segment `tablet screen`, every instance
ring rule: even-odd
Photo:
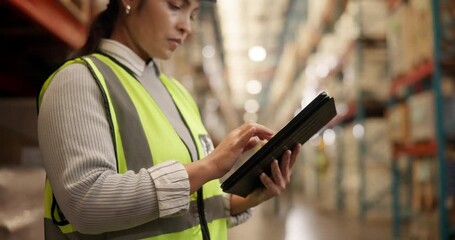
[[[288,149],[292,150],[297,143],[303,144],[326,125],[336,114],[334,99],[323,92],[322,92],[309,104],[303,109],[287,124],[261,148],[228,177],[222,182],[221,187],[223,191],[245,197],[255,189],[262,186],[259,176],[263,171],[270,176],[271,171],[270,166],[274,159],[280,161],[283,153]]]

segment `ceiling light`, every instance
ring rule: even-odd
[[[329,75],[330,71],[328,67],[322,63],[320,63],[316,68],[316,73],[319,78],[325,78]]]
[[[244,107],[245,111],[249,113],[254,113],[258,112],[259,108],[260,108],[259,103],[257,100],[253,99],[250,99],[245,102]]]
[[[360,124],[356,124],[353,128],[353,134],[356,139],[360,139],[363,138],[364,134],[365,134],[365,130],[363,126]]]
[[[248,54],[249,58],[253,61],[256,62],[260,62],[264,61],[267,55],[266,50],[261,46],[255,46],[251,48],[250,47]]]
[[[317,77],[316,73],[315,68],[314,66],[310,64],[311,65],[307,65],[305,69],[305,74],[307,78],[315,78]]]
[[[335,131],[332,129],[326,129],[323,133],[323,140],[325,145],[333,145],[335,143],[336,137]]]
[[[258,115],[255,113],[248,113],[248,112],[244,114],[243,117],[244,122],[248,122],[252,121],[253,122],[257,122],[258,118]]]
[[[338,63],[338,59],[333,55],[329,55],[326,60],[327,64],[328,65],[330,69],[335,69],[333,68],[337,67]]]
[[[259,94],[262,90],[262,83],[260,81],[256,80],[249,80],[246,84],[246,89],[249,94],[254,94],[252,95]]]
[[[215,52],[216,52],[214,47],[211,45],[207,45],[203,47],[202,51],[202,55],[206,58],[213,58],[215,56]]]
[[[312,136],[309,140],[309,142],[312,146],[316,146],[314,147],[320,146],[320,143],[321,139],[318,133],[316,133],[316,134]]]

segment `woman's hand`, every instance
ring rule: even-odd
[[[271,178],[264,173],[260,174],[260,178],[265,187],[264,189],[259,189],[252,193],[261,202],[265,201],[273,197],[281,194],[285,190],[291,179],[292,169],[295,163],[301,148],[301,144],[297,144],[292,151],[287,150],[283,155],[280,167],[277,160],[273,161],[271,166],[272,174]]]
[[[236,215],[241,213],[249,208],[253,207],[271,198],[281,194],[285,190],[287,186],[290,182],[291,178],[292,169],[296,161],[298,155],[301,149],[301,145],[297,144],[292,151],[288,150],[284,153],[281,160],[281,164],[278,164],[278,160],[274,160],[271,165],[271,170],[272,176],[268,176],[264,173],[260,174],[260,178],[265,188],[258,188],[245,198],[241,198],[240,196],[233,195],[231,201],[231,215]]]
[[[254,147],[262,140],[268,140],[273,136],[273,132],[269,129],[259,124],[251,122],[248,122],[230,132],[210,154],[201,160],[185,165],[185,167],[188,173],[190,184],[190,193],[194,192],[207,182],[214,179],[220,178],[228,172],[239,158],[242,153]]]
[[[215,168],[215,172],[217,172],[216,178],[219,178],[226,174],[233,166],[237,160],[238,160],[242,153],[253,148],[262,140],[269,140],[273,136],[273,132],[269,129],[262,125],[253,122],[249,122],[242,125],[238,128],[230,132],[220,143],[214,150],[214,151],[207,156],[205,160],[207,160],[211,162]]]

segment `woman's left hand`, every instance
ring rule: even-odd
[[[281,164],[279,164],[277,160],[274,160],[271,165],[271,170],[272,176],[267,176],[267,174],[263,173],[259,176],[265,188],[261,188],[256,190],[246,198],[251,198],[250,200],[258,204],[267,200],[273,197],[281,194],[286,188],[290,182],[291,178],[292,169],[296,161],[298,155],[301,149],[301,145],[297,144],[292,151],[288,150],[284,153],[281,160]]]
[[[277,160],[274,160],[271,165],[271,177],[263,173],[259,176],[265,188],[259,188],[254,191],[245,198],[236,195],[232,195],[231,200],[231,207],[230,211],[232,216],[234,216],[243,212],[252,207],[253,207],[282,193],[290,182],[291,178],[292,169],[296,161],[298,155],[301,149],[301,145],[297,143],[293,150],[288,150],[283,154],[280,165]]]

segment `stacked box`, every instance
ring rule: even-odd
[[[413,212],[423,212],[435,209],[436,205],[436,199],[437,191],[436,187],[437,169],[437,159],[433,158],[423,158],[421,159],[414,159],[413,164],[413,199],[412,204]]]
[[[437,177],[437,166],[438,162],[435,157],[425,158],[413,159],[412,180],[412,217],[410,220],[410,237],[413,239],[423,240],[430,239],[439,239],[438,234],[438,211],[436,210],[437,206]],[[448,212],[451,214],[449,205]]]
[[[358,72],[356,72],[357,65],[359,61],[359,57],[355,54],[350,54],[347,58],[342,70],[343,74],[341,89],[342,89],[342,98],[339,98],[347,102],[353,102],[357,100],[359,90],[358,89],[359,87],[356,82],[358,78]]]
[[[428,60],[433,58],[433,34],[431,1],[425,0],[410,0],[409,4],[412,10],[412,24],[417,27],[414,28],[415,33],[414,34],[417,48],[413,49],[416,53],[415,57],[418,59],[414,60],[418,63],[424,60]]]
[[[389,58],[391,79],[398,77],[408,72],[425,61],[432,59],[433,53],[433,48],[432,19],[430,1],[414,0],[409,2],[409,4],[404,3],[399,5],[390,15],[387,30],[387,42],[389,54],[388,53]]]
[[[357,81],[362,91],[370,98],[381,101],[385,101],[388,100],[390,95],[389,88],[390,81],[388,80],[387,69],[387,52],[385,47],[366,47],[362,49],[362,55],[359,64],[362,67],[360,68]]]
[[[442,1],[441,6],[441,22],[442,28],[441,26],[442,31],[441,35],[442,35],[441,47],[442,57],[442,64],[444,71],[448,73],[453,76],[455,76],[455,1]]]
[[[360,1],[360,25],[362,32],[363,37],[371,39],[384,39],[386,35],[387,16],[388,14],[387,5],[387,1]]]
[[[412,158],[408,155],[404,153],[400,153],[399,155],[395,156],[394,160],[396,165],[399,176],[398,180],[399,184],[395,187],[398,187],[397,193],[398,193],[400,207],[403,211],[408,211],[412,206],[409,204],[412,203],[412,197],[409,190],[412,190],[412,172],[410,175],[409,171],[413,172],[412,171],[413,164],[412,163]]]
[[[415,142],[420,142],[429,140],[434,139],[435,135],[435,122],[434,95],[433,91],[426,91],[411,96],[408,100],[409,115],[410,129],[410,141]]]
[[[389,140],[387,133],[387,123],[386,119],[377,117],[379,118],[368,118],[364,120],[363,124],[365,133],[364,134],[364,138],[360,140],[363,141],[365,145],[365,149],[364,160],[367,166],[375,167],[378,166],[383,166],[385,165],[390,166],[391,156],[391,148]],[[357,145],[356,149],[360,148]],[[358,159],[358,156],[355,158]]]
[[[387,135],[387,121],[381,118],[369,118],[364,121],[365,133],[362,139],[356,139],[352,133],[355,125],[346,126],[344,130],[344,144],[343,149],[344,169],[342,186],[346,194],[345,205],[345,209],[347,213],[354,216],[360,214],[360,194],[362,184],[365,190],[364,195],[366,201],[370,201],[374,199],[381,193],[390,191],[390,175],[391,147]],[[367,217],[390,217],[390,196],[382,198],[375,207],[367,211]],[[360,166],[360,161],[363,161],[365,178],[363,184]],[[361,144],[365,144],[365,150],[364,154],[360,154]]]
[[[411,19],[411,11],[408,5],[402,4],[393,12],[389,18],[387,37],[387,41],[389,54],[388,53],[389,59],[391,75],[391,78],[404,74],[412,68],[412,54],[416,52],[413,51],[408,51],[411,49],[406,45],[408,44],[412,47],[416,47],[412,40],[411,35],[413,25],[409,24],[408,20]]]
[[[407,104],[403,103],[399,103],[391,107],[387,111],[388,133],[388,135],[392,143],[402,144],[406,144],[409,140],[409,114]]]

